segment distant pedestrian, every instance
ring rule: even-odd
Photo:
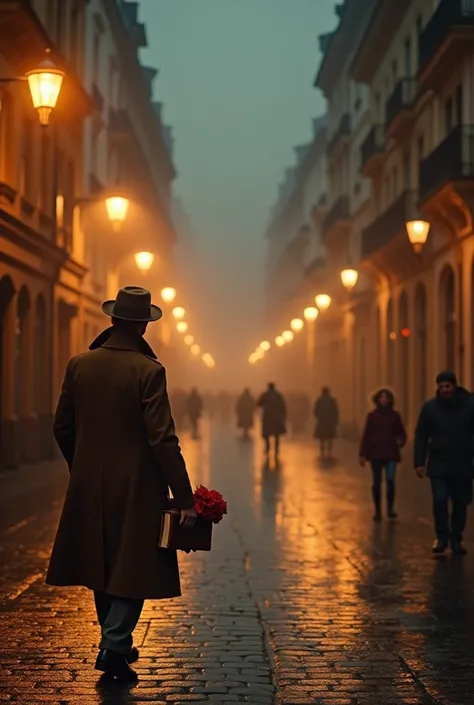
[[[271,445],[271,439],[274,438],[275,442],[275,455],[279,456],[280,441],[280,437],[286,433],[286,404],[283,396],[276,388],[274,383],[270,383],[266,391],[260,397],[257,403],[262,410],[262,436],[265,442],[265,448],[267,455],[270,453]]]
[[[372,492],[375,509],[374,521],[381,521],[381,498],[383,474],[385,470],[386,487],[387,512],[390,519],[395,519],[397,515],[394,509],[395,495],[395,479],[397,464],[401,461],[400,449],[406,444],[407,436],[401,416],[394,408],[395,399],[391,389],[382,388],[372,397],[376,408],[367,415],[364,431],[361,439],[359,457],[362,466],[367,460],[371,466],[373,479]]]
[[[254,422],[254,418],[256,407],[256,402],[251,394],[249,389],[245,389],[241,396],[238,398],[236,406],[237,422],[238,428],[243,429],[243,438],[248,438],[250,429],[253,428]]]
[[[440,554],[445,552],[451,542],[453,553],[463,555],[467,552],[462,543],[467,517],[467,509],[473,500],[474,454],[474,396],[458,385],[455,374],[449,370],[437,374],[437,395],[424,404],[419,415],[415,436],[414,461],[417,474],[421,478],[427,475],[431,482],[435,528],[437,538],[433,546],[433,553]]]
[[[95,603],[102,634],[95,668],[121,681],[135,681],[138,675],[128,665],[139,658],[138,650],[133,647],[132,635],[140,616],[145,599],[171,598],[181,595],[176,551],[157,549],[162,510],[169,506],[168,487],[172,492],[176,506],[181,507],[181,523],[190,528],[196,519],[193,493],[175,432],[167,393],[165,371],[143,337],[148,323],[162,318],[160,309],[152,304],[149,291],[136,287],[126,287],[118,292],[117,299],[103,303],[103,312],[112,318],[112,325],[93,342],[89,351],[73,358],[68,364],[54,422],[54,435],[70,470],[70,481],[47,575],[47,584],[59,586],[84,586],[94,591]]]
[[[194,439],[198,439],[199,432],[198,434],[199,421],[202,415],[203,409],[203,401],[196,388],[193,388],[186,401],[187,414],[191,425],[192,436]]]
[[[315,438],[319,439],[320,443],[320,454],[322,459],[332,459],[332,453],[333,441],[336,436],[339,419],[339,414],[338,405],[336,399],[331,395],[328,387],[323,387],[321,395],[316,401],[314,408],[314,414],[316,421]]]

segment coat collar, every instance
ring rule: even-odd
[[[143,337],[132,332],[131,333],[118,329],[113,326],[111,326],[99,334],[89,347],[89,350],[94,350],[103,347],[108,349],[139,352],[155,360],[158,358],[151,347]]]

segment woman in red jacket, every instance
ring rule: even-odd
[[[372,467],[373,480],[372,493],[375,506],[374,521],[381,522],[381,493],[383,472],[385,469],[387,497],[387,504],[388,516],[393,519],[398,517],[394,510],[395,492],[395,478],[397,463],[401,461],[400,448],[405,445],[407,438],[403,422],[399,413],[394,408],[394,395],[390,389],[381,389],[372,397],[376,408],[368,414],[360,446],[360,462],[363,467],[367,461]]]

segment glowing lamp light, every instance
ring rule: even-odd
[[[401,333],[402,337],[405,338],[409,338],[411,333],[410,329],[405,327],[406,328],[402,328]]]
[[[389,335],[389,339],[392,341],[395,341],[397,337],[396,333],[392,331]]]
[[[176,328],[178,332],[183,334],[187,332],[188,330],[188,325],[185,321],[181,321],[177,323]]]
[[[282,334],[282,336],[287,343],[292,342],[294,338],[294,334],[293,332],[289,330],[285,330]]]
[[[341,280],[344,287],[349,291],[353,289],[357,283],[358,279],[358,273],[356,269],[351,268],[347,268],[341,271]]]
[[[329,295],[325,294],[320,294],[315,297],[315,302],[318,309],[322,312],[326,311],[329,307],[331,304],[331,298]]]
[[[216,368],[215,367],[215,362],[212,356],[208,353],[204,353],[202,356],[202,360],[206,366],[210,369]]]
[[[194,336],[190,335],[186,335],[184,339],[185,344],[188,346],[192,346],[194,343]]]
[[[166,303],[171,303],[175,300],[176,296],[176,289],[172,287],[166,287],[161,290],[161,294],[162,300]]]
[[[111,223],[113,228],[116,232],[119,231],[127,215],[129,207],[129,199],[122,196],[111,196],[105,199],[105,204],[108,218]]]
[[[191,352],[194,356],[198,356],[200,354],[201,350],[200,346],[196,344],[193,344],[191,348]]]
[[[319,310],[315,307],[307,307],[304,311],[304,317],[306,321],[311,322],[315,322],[319,315]]]
[[[253,365],[257,363],[258,361],[258,359],[254,352],[249,356],[248,360],[249,364]]]
[[[406,228],[409,240],[415,253],[420,253],[427,240],[430,228],[430,223],[423,220],[413,220],[406,223]]]
[[[276,343],[277,347],[283,347],[286,343],[285,338],[282,336],[277,336],[275,340],[275,345]]]
[[[172,314],[175,319],[180,320],[184,318],[185,314],[186,313],[184,308],[180,306],[176,307],[172,310]]]
[[[270,342],[265,340],[261,342],[259,348],[264,352],[266,352],[270,350],[271,346]]]
[[[257,361],[263,359],[265,355],[265,354],[259,347],[255,352],[254,354],[257,360]]]
[[[64,72],[58,69],[54,63],[48,58],[41,62],[37,68],[27,73],[26,76],[34,108],[37,109],[40,125],[45,126],[49,125],[50,116],[52,111],[56,106],[62,86],[64,78]]]
[[[153,264],[154,260],[154,256],[151,252],[143,251],[135,254],[135,261],[138,269],[144,273],[148,272]]]
[[[297,333],[298,332],[302,331],[304,327],[304,322],[301,318],[296,318],[291,321],[290,326],[293,332]]]

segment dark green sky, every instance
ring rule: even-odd
[[[323,111],[323,100],[312,84],[320,58],[317,36],[335,27],[334,0],[141,0],[141,18],[147,25],[149,48],[142,53],[143,61],[160,69],[155,90],[156,98],[165,103],[165,119],[174,127],[176,142],[175,160],[180,174],[176,190],[183,199],[199,243],[200,255],[198,272],[203,284],[195,304],[207,312],[201,323],[206,324],[209,342],[223,354],[230,338],[224,331],[230,316],[234,322],[235,339],[241,341],[236,358],[245,359],[260,325],[258,311],[251,315],[252,303],[260,304],[259,284],[264,248],[263,234],[270,207],[274,201],[283,169],[294,162],[293,147],[307,141],[311,134],[311,119]]]

